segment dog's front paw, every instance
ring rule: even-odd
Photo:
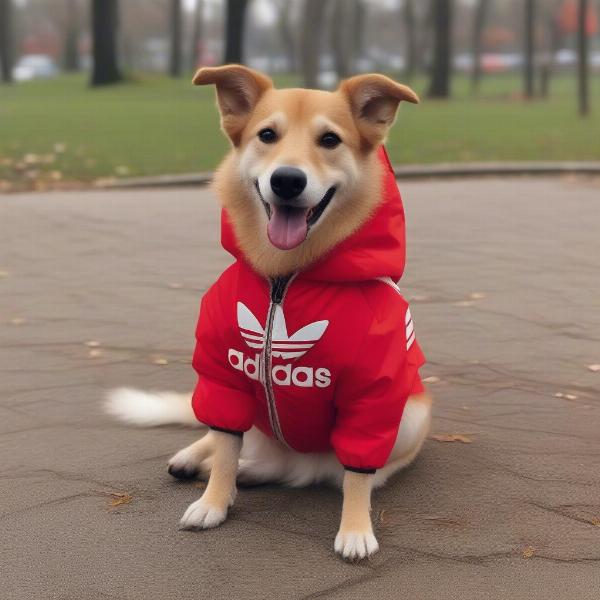
[[[336,537],[334,547],[336,552],[342,556],[345,560],[357,560],[366,558],[377,552],[379,548],[378,543],[372,531],[342,531],[340,530]]]
[[[193,530],[213,528],[224,522],[227,516],[227,506],[222,508],[210,504],[202,498],[201,498],[189,506],[183,516],[180,522],[180,529],[189,530]]]

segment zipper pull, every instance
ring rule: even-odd
[[[281,304],[287,286],[292,276],[287,276],[274,278],[270,280],[271,284],[271,302],[275,304]]]

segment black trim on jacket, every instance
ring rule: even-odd
[[[360,468],[348,466],[344,465],[345,470],[357,473],[368,474],[373,474],[375,473],[377,469],[373,468]]]
[[[215,426],[210,426],[210,429],[216,431],[229,434],[238,437],[242,438],[245,432],[241,431],[232,430]]]

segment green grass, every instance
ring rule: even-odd
[[[160,77],[143,77],[123,85],[91,90],[83,76],[64,76],[57,79],[0,87],[0,184],[20,187],[43,186],[56,181],[90,181],[101,177],[130,176],[200,171],[213,169],[228,146],[219,131],[213,89],[195,88],[186,80],[171,80]],[[517,76],[496,76],[485,79],[478,97],[471,96],[467,79],[456,76],[452,101],[425,101],[419,106],[403,105],[388,144],[393,161],[400,164],[466,161],[577,160],[600,160],[600,78],[593,77],[592,116],[585,120],[577,118],[574,79],[565,75],[552,81],[551,99],[526,102],[519,99],[520,82]],[[418,80],[413,87],[422,92],[426,81]],[[288,77],[283,83],[294,82]]]

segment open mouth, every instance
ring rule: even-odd
[[[257,180],[255,185],[268,217],[267,233],[270,241],[274,246],[282,250],[290,250],[301,244],[306,238],[311,227],[315,225],[320,218],[332,199],[336,191],[335,187],[329,188],[319,203],[311,208],[304,208],[285,205],[272,205],[264,201]]]

